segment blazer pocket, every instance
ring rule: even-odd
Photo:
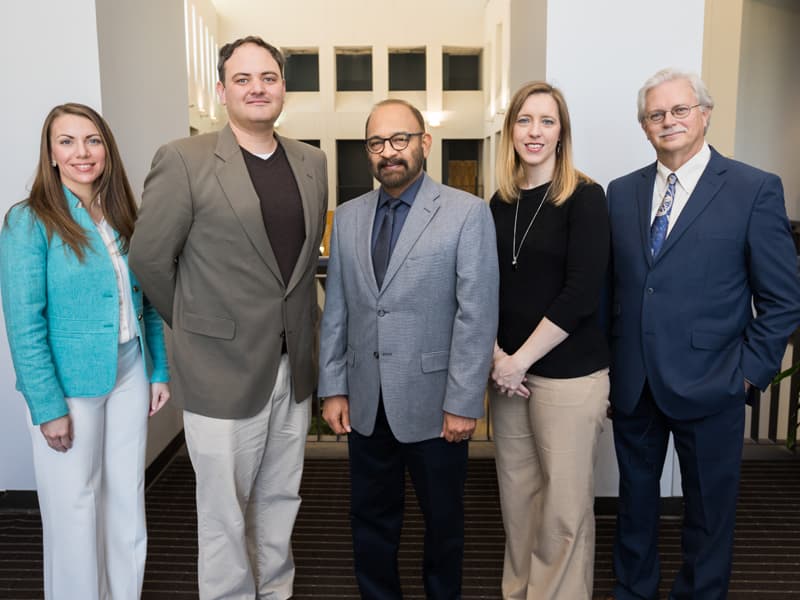
[[[693,331],[692,334],[692,347],[699,349],[710,350],[719,350],[729,345],[733,340],[728,336],[711,332]]]
[[[188,312],[183,312],[181,321],[183,329],[190,332],[210,337],[231,340],[235,334],[235,321],[220,317],[203,316]]]
[[[445,350],[446,351],[441,351],[422,353],[421,358],[421,367],[423,373],[428,373],[445,370],[449,367],[449,351]]]

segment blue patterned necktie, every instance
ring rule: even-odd
[[[388,266],[392,250],[391,241],[394,225],[395,211],[401,200],[394,198],[389,198],[386,204],[386,211],[383,216],[379,229],[373,250],[373,267],[378,289],[381,288]]]
[[[677,176],[673,173],[670,173],[667,179],[668,184],[667,189],[661,204],[658,209],[650,230],[650,243],[652,256],[656,257],[660,251],[667,234],[669,219],[674,201],[676,189]]]

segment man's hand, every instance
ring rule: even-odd
[[[42,434],[51,448],[59,452],[67,452],[72,446],[74,435],[70,414],[46,422],[40,425],[40,430]]]
[[[455,415],[444,411],[444,417],[443,428],[440,437],[444,437],[449,442],[459,442],[468,440],[474,431],[476,426],[476,419]]]
[[[346,396],[339,395],[325,398],[323,402],[323,409],[322,416],[334,432],[338,435],[343,435],[351,432],[349,413],[349,402]]]

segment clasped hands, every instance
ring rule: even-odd
[[[530,392],[525,383],[525,378],[527,371],[527,366],[519,363],[515,355],[509,355],[495,343],[491,376],[491,380],[496,390],[500,393],[510,397],[514,395],[518,395],[524,398],[529,398]]]

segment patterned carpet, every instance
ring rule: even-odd
[[[734,569],[729,599],[734,600],[783,599],[800,598],[800,460],[744,462],[736,535]],[[348,511],[348,474],[346,460],[307,458],[301,491],[303,501],[295,531],[294,548],[297,567],[295,599],[341,599],[358,598],[352,567]],[[147,505],[150,540],[143,598],[149,600],[196,599],[196,521],[194,507],[194,477],[188,458],[182,454],[176,457],[148,491]],[[475,459],[471,460],[466,496],[466,547],[463,600],[498,599],[503,557],[503,535],[493,460]],[[40,521],[36,511],[0,511],[0,599],[42,598]],[[424,599],[420,571],[423,528],[421,517],[410,487],[400,560],[405,599]],[[612,587],[611,550],[614,528],[613,517],[599,516],[597,522],[596,593],[607,592]],[[679,518],[662,518],[661,549],[664,581],[662,595],[679,567]]]

